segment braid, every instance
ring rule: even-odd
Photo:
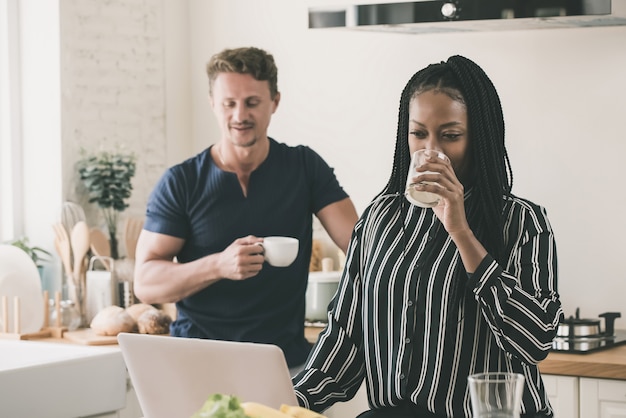
[[[474,183],[481,210],[477,214],[479,218],[478,222],[484,226],[485,233],[484,244],[493,256],[500,260],[504,247],[503,241],[504,219],[503,213],[505,204],[503,197],[511,195],[512,183],[512,172],[504,141],[505,131],[503,114],[500,100],[494,85],[481,68],[469,59],[459,56],[453,56],[448,61],[448,65],[457,78],[466,104],[468,119],[472,156],[475,167],[474,174]]]

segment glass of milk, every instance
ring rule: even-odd
[[[414,178],[418,175],[416,169],[426,162],[429,157],[434,156],[446,162],[449,162],[449,158],[443,153],[437,150],[421,149],[413,153],[409,167],[405,191],[405,195],[408,201],[415,205],[425,208],[430,208],[436,206],[439,202],[440,196],[434,193],[420,190],[416,190],[415,186],[419,183],[414,183]],[[427,171],[418,174],[435,173],[433,171]],[[422,182],[425,184],[438,184],[433,182]]]

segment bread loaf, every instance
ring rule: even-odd
[[[92,320],[90,326],[97,335],[115,336],[121,332],[136,332],[136,322],[125,310],[125,309],[118,306],[110,306],[103,309],[96,314]]]
[[[139,318],[142,314],[148,310],[156,310],[158,309],[149,304],[142,303],[138,303],[132,305],[127,308],[126,307],[126,312],[137,322]]]
[[[145,310],[137,319],[137,325],[139,333],[146,334],[169,334],[169,328],[172,321],[171,317],[163,311],[154,308]]]

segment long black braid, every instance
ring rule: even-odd
[[[469,210],[468,219],[471,228],[492,256],[503,264],[504,236],[504,221],[505,197],[511,194],[513,178],[510,163],[504,142],[504,120],[500,100],[494,85],[482,69],[474,62],[464,57],[456,55],[451,57],[445,62],[430,65],[414,74],[403,89],[399,107],[396,144],[392,171],[388,183],[380,194],[396,194],[403,196],[410,157],[408,142],[409,103],[414,96],[426,91],[436,89],[465,104],[468,118],[469,148],[472,170],[470,182],[476,199],[477,207]],[[399,200],[401,211],[405,210],[404,197]]]

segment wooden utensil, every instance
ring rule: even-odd
[[[66,275],[71,276],[73,275],[72,260],[72,252],[70,240],[64,226],[60,223],[53,224],[53,229],[55,233],[55,247],[62,261],[63,266],[65,270]]]
[[[58,238],[55,237],[54,241],[54,245],[57,252],[57,253],[61,259],[64,271],[65,271],[66,275],[71,275],[72,271],[71,270],[71,263],[70,259],[68,255],[64,254],[64,250],[61,243]],[[69,273],[68,269],[70,269]]]
[[[90,246],[91,250],[95,256],[110,257],[111,255],[110,241],[102,230],[97,228],[90,228]],[[110,266],[107,260],[102,259],[101,261],[105,268],[105,269],[110,271]]]
[[[126,223],[124,233],[125,244],[126,246],[127,258],[135,260],[135,252],[138,239],[139,236],[143,227],[144,222],[144,218],[129,217]]]
[[[67,232],[68,235],[70,235],[72,230],[76,223],[80,221],[86,221],[86,216],[83,208],[79,205],[73,202],[69,201],[65,201],[62,206],[61,217],[61,222]]]
[[[74,226],[71,233],[71,244],[74,258],[73,265],[73,272],[77,284],[83,282],[85,267],[85,258],[90,248],[90,233],[89,228],[84,221],[79,221]]]

